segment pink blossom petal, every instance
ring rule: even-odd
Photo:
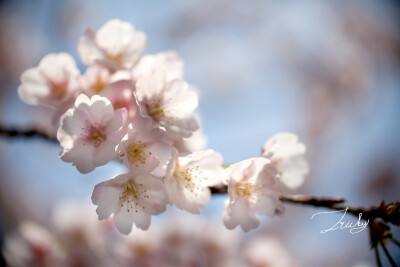
[[[96,210],[100,220],[106,219],[119,208],[119,195],[121,188],[121,186],[117,184],[113,184],[109,181],[103,182],[96,185],[93,192],[92,197],[92,203],[98,206]]]
[[[134,222],[134,217],[133,212],[127,212],[127,210],[125,209],[121,209],[121,210],[119,213],[114,215],[113,220],[116,227],[120,233],[127,235],[131,232],[132,228],[133,220]]]
[[[226,205],[226,207],[223,213],[223,221],[225,225],[228,229],[234,229],[239,224],[243,231],[247,232],[259,226],[259,221],[253,213],[249,211],[248,207],[240,200],[230,204]]]

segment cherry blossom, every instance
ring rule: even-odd
[[[290,189],[294,189],[303,184],[306,175],[308,174],[309,170],[308,164],[304,156],[306,149],[305,145],[299,142],[296,135],[289,133],[279,133],[267,140],[262,149],[262,155],[271,160],[271,163],[277,168],[280,182]]]
[[[163,233],[160,246],[160,252],[163,261],[166,266],[207,266],[205,263],[204,254],[200,242],[201,229],[204,223],[200,218],[195,218],[186,214],[182,214],[182,215],[170,218],[168,220]]]
[[[186,138],[191,136],[193,132],[199,128],[195,112],[193,111],[197,108],[198,102],[198,97],[195,91],[191,90],[186,82],[180,79],[176,79],[170,82],[166,82],[166,76],[164,71],[158,71],[149,75],[144,75],[140,77],[136,83],[136,96],[143,116],[149,116],[158,124],[166,129],[167,133],[172,139],[176,139],[184,137]]]
[[[120,141],[124,134],[123,129],[127,115],[126,108],[114,110],[112,104],[107,98],[96,95],[89,99],[86,95],[82,94],[78,96],[75,102],[74,108],[70,109],[62,116],[60,126],[57,133],[57,137],[63,149],[59,157],[66,162],[72,162],[81,173],[87,173],[93,170],[95,167],[103,165],[110,161],[115,155],[115,147]]]
[[[53,266],[110,266],[110,262],[107,253],[107,236],[104,234],[108,227],[103,223],[99,223],[93,206],[87,207],[86,205],[69,203],[57,204],[53,209],[52,214],[52,232],[56,235],[58,240],[62,243],[62,248],[66,256],[62,264],[56,264]]]
[[[5,237],[4,245],[2,252],[7,263],[7,266],[54,266],[63,261],[65,257],[60,245],[54,235],[45,228],[32,221],[24,221],[18,228],[18,232],[10,234]]]
[[[18,92],[21,99],[27,103],[33,105],[42,105],[55,108],[68,99],[75,96],[80,87],[80,73],[76,66],[74,59],[69,54],[63,53],[57,54],[48,54],[40,61],[38,66],[24,71],[21,76],[21,84],[18,89]]]
[[[257,266],[280,267],[285,267],[289,266],[294,267],[300,267],[300,264],[294,260],[292,256],[278,239],[274,237],[259,236],[251,239],[245,244],[243,253],[246,261],[246,265],[251,266]]]
[[[132,90],[134,88],[134,84],[130,82],[132,79],[131,72],[124,70],[119,70],[112,73],[109,69],[103,67],[98,65],[94,65],[89,67],[86,71],[82,78],[82,85],[83,91],[86,95],[90,97],[96,94],[100,95],[107,86],[113,83],[120,81],[124,81],[129,82],[129,86]]]
[[[240,239],[237,232],[227,230],[221,223],[209,220],[203,225],[199,225],[202,226],[198,233],[197,238],[201,246],[201,250],[205,252],[204,253],[207,259],[208,266],[238,266],[239,257],[241,253],[237,253],[240,249],[239,245]]]
[[[114,214],[113,218],[116,228],[123,234],[128,235],[131,231],[133,222],[139,228],[145,230],[149,228],[151,220],[151,215],[156,215],[166,211],[166,198],[162,182],[158,179],[148,174],[139,174],[125,173],[117,176],[110,180],[97,184],[94,189],[92,196],[92,202],[99,207],[96,210],[99,220],[104,220]]]
[[[203,220],[205,218],[189,216],[186,212],[176,216],[168,218],[167,223],[163,224],[162,228],[158,237],[159,243],[159,250],[158,254],[161,254],[162,266],[243,266],[237,263],[243,253],[239,253],[239,240],[238,232],[229,231],[219,223],[212,220]]]
[[[111,75],[110,71],[106,68],[99,66],[90,66],[86,71],[83,76],[83,80],[84,86],[83,84],[85,94],[90,97],[96,94],[100,94],[104,88],[108,85],[110,81]]]
[[[115,82],[112,82],[103,89],[100,95],[106,97],[113,105],[114,109],[126,108],[128,112],[128,117],[127,122],[128,124],[140,117],[140,111],[133,92],[133,87],[132,83],[128,80],[119,80]]]
[[[123,162],[130,171],[137,173],[150,173],[156,176],[165,176],[167,164],[171,158],[172,146],[172,141],[166,135],[165,131],[153,124],[151,118],[139,118],[131,124],[126,136],[123,139],[117,148],[118,157],[123,159]]]
[[[136,64],[140,57],[146,46],[146,35],[142,32],[135,31],[135,30],[131,24],[117,19],[114,19],[109,21],[105,24],[96,32],[92,29],[88,29],[83,37],[80,38],[78,48],[79,53],[83,63],[88,65],[92,65],[96,64],[101,65],[113,71],[120,69],[126,69],[131,68]]]
[[[175,139],[174,142],[174,147],[180,152],[178,153],[191,152],[204,150],[206,149],[207,139],[203,133],[200,129],[194,132],[193,132],[192,136],[188,138],[183,138]]]
[[[138,78],[143,75],[149,75],[157,71],[163,71],[165,74],[165,81],[169,82],[175,79],[183,79],[183,62],[178,56],[176,52],[172,51],[164,51],[166,52],[161,52],[154,55],[147,55],[143,56],[137,64],[132,71],[132,77],[135,82]]]
[[[164,235],[161,231],[156,233],[152,228],[152,231],[144,231],[140,229],[133,227],[132,231],[129,236],[124,237],[121,241],[114,246],[112,248],[116,257],[120,263],[118,266],[146,266],[150,267],[161,266],[165,265],[160,256],[160,236]]]
[[[222,170],[223,158],[219,153],[212,150],[205,150],[176,156],[173,160],[170,161],[164,183],[166,192],[170,202],[178,208],[196,214],[201,213],[199,209],[203,207],[209,202],[210,194],[209,186],[214,186],[221,183],[220,177]]]
[[[225,225],[228,229],[232,229],[239,225],[246,232],[257,227],[259,223],[256,213],[272,217],[277,212],[281,212],[285,209],[279,198],[279,194],[275,168],[271,164],[270,160],[263,158],[252,158],[230,165],[225,171],[224,177],[228,185],[228,192],[230,199],[225,202],[225,208],[223,214],[223,220]]]
[[[271,216],[285,209],[279,198],[281,191],[296,188],[302,184],[309,170],[304,156],[306,149],[294,134],[282,133],[275,135],[264,144],[261,157],[248,159],[234,164],[223,170],[223,156],[212,150],[205,150],[206,139],[199,128],[199,116],[196,112],[198,101],[197,92],[183,80],[183,62],[174,50],[142,56],[146,43],[146,35],[138,31],[129,23],[115,19],[107,22],[97,32],[89,28],[79,42],[78,50],[83,63],[89,66],[82,77],[72,57],[65,53],[51,54],[44,57],[36,68],[27,69],[21,76],[21,84],[18,90],[21,99],[30,104],[54,107],[54,125],[58,125],[57,138],[63,148],[59,155],[63,161],[71,163],[82,173],[87,173],[115,158],[122,161],[128,172],[96,185],[92,195],[92,203],[97,206],[98,219],[103,220],[111,216],[118,231],[126,235],[131,232],[133,225],[145,231],[149,228],[152,216],[165,211],[168,203],[196,215],[211,199],[210,187],[224,183],[228,185],[229,200],[225,202],[223,220],[226,228],[233,229],[239,225],[246,233],[260,224],[257,214]],[[57,214],[60,219],[56,224],[60,236],[79,234],[79,240],[64,238],[65,247],[72,244],[68,250],[74,251],[77,243],[86,244],[87,250],[104,250],[104,241],[89,238],[102,231],[94,228],[84,233],[83,227],[90,227],[89,222],[80,221],[72,222]],[[204,244],[196,244],[196,248],[221,247],[222,252],[224,244],[204,238]],[[191,262],[198,255],[188,254],[181,262]],[[220,254],[210,253],[206,256],[220,262]],[[67,210],[60,210],[66,215]]]

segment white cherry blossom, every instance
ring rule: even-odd
[[[191,136],[193,132],[199,128],[195,112],[194,112],[198,104],[198,97],[195,91],[189,88],[188,84],[182,80],[176,79],[170,82],[166,82],[165,73],[162,71],[158,71],[149,75],[144,75],[140,77],[136,83],[136,94],[138,103],[141,109],[142,115],[151,117],[155,122],[166,129],[168,136],[173,139],[177,139],[183,137],[187,138]]]
[[[106,68],[99,66],[94,65],[88,68],[84,74],[82,78],[83,78],[83,83],[84,93],[90,97],[96,94],[100,94],[104,88],[108,85],[110,81],[111,75],[110,71]]]
[[[95,167],[103,165],[110,161],[115,155],[115,147],[117,146],[124,134],[123,130],[127,116],[126,108],[115,110],[110,102],[107,98],[96,95],[90,99],[85,95],[81,93],[76,100],[73,108],[68,110],[61,118],[60,126],[57,133],[57,137],[63,149],[59,157],[66,162],[72,162],[81,173],[87,173],[93,170]]]
[[[270,164],[270,160],[263,158],[252,158],[231,165],[226,169],[224,177],[228,185],[228,192],[230,199],[225,202],[225,208],[223,214],[223,220],[225,225],[228,229],[232,229],[239,225],[246,232],[257,227],[260,224],[256,214],[266,215],[271,217],[277,212],[281,212],[285,209],[279,198],[279,194],[275,168]]]
[[[51,228],[52,232],[55,233],[58,239],[62,244],[63,251],[65,251],[66,257],[61,266],[73,266],[77,265],[82,266],[94,266],[103,267],[110,266],[110,261],[109,256],[107,253],[107,246],[108,240],[106,233],[109,227],[103,222],[99,223],[96,214],[95,209],[93,205],[88,206],[82,203],[78,204],[72,203],[60,203],[53,207],[52,213]],[[55,265],[60,267],[60,264]]]
[[[188,138],[183,138],[175,139],[174,142],[174,147],[180,152],[178,153],[191,152],[205,150],[207,146],[207,138],[200,129],[194,132],[193,132],[192,136]]]
[[[139,107],[136,101],[136,97],[134,96],[132,83],[128,80],[119,80],[115,82],[112,82],[104,88],[100,94],[101,96],[105,97],[112,103],[115,110],[122,108],[126,108],[128,112],[128,117],[127,124],[131,123],[139,117],[140,117],[140,112]]]
[[[277,169],[280,182],[289,189],[294,189],[303,184],[305,177],[309,171],[309,167],[304,155],[306,151],[306,148],[304,144],[299,142],[296,135],[289,133],[279,133],[267,140],[262,149],[262,155],[271,160],[271,162]]]
[[[205,261],[205,251],[203,251],[200,242],[200,238],[202,227],[204,224],[203,219],[190,216],[186,213],[173,217],[171,216],[167,221],[164,227],[162,237],[160,241],[160,246],[163,263],[167,266],[208,266]]]
[[[143,56],[137,64],[132,71],[132,77],[135,82],[138,78],[143,75],[148,75],[160,70],[165,73],[165,79],[167,83],[175,79],[183,79],[183,61],[179,57],[177,53],[173,51],[164,51],[166,52],[161,52],[154,55],[147,55]]]
[[[198,232],[197,238],[206,257],[209,264],[213,266],[236,266],[236,267],[240,266],[239,262],[241,253],[237,253],[240,249],[240,239],[238,233],[234,231],[227,230],[220,222],[208,220],[207,222],[203,223],[203,225],[197,222],[198,227],[200,228]]]
[[[135,173],[150,173],[156,176],[165,176],[168,161],[171,159],[172,145],[172,141],[166,135],[165,131],[159,127],[153,124],[152,120],[149,118],[138,118],[131,124],[126,136],[122,140],[120,144],[118,145],[117,150],[118,157],[123,159],[123,162],[129,170]]]
[[[292,256],[283,245],[281,241],[274,237],[262,236],[258,236],[252,238],[245,243],[243,250],[243,254],[245,258],[247,266],[257,266],[280,267],[299,267],[301,266]]]
[[[203,151],[194,152],[191,154],[181,154],[170,161],[164,183],[165,189],[170,202],[178,208],[196,214],[201,213],[199,209],[203,207],[209,202],[210,194],[209,186],[214,186],[221,183],[221,178],[223,159],[219,153],[212,150],[207,150]]]
[[[100,220],[106,219],[114,214],[113,218],[116,228],[123,234],[127,235],[131,232],[133,222],[139,229],[146,230],[149,228],[151,221],[151,215],[156,215],[166,211],[166,198],[162,182],[158,179],[148,174],[136,174],[128,173],[119,175],[108,181],[96,185],[92,195],[92,202],[99,207],[96,210]]]
[[[44,227],[32,221],[23,221],[18,228],[18,232],[12,233],[5,236],[4,244],[1,251],[7,263],[7,266],[56,266],[65,260],[65,255],[62,250],[62,247],[55,236]]]
[[[19,97],[28,104],[37,105],[42,105],[57,108],[63,102],[72,97],[75,97],[80,87],[80,73],[76,66],[74,59],[69,54],[63,53],[57,54],[48,54],[42,59],[37,67],[28,69],[21,74],[21,84],[18,89]]]
[[[92,28],[86,31],[84,36],[80,38],[78,48],[81,59],[84,64],[91,65],[95,64],[104,66],[112,71],[131,68],[136,64],[140,57],[146,46],[146,36],[143,32],[135,31],[134,27],[129,23],[117,19],[113,19],[104,24],[96,33]]]
[[[154,231],[154,227],[150,230],[144,231],[135,227],[133,227],[132,231],[129,236],[124,237],[119,239],[120,242],[113,242],[111,248],[113,252],[114,256],[120,264],[116,266],[134,266],[153,267],[166,265],[165,262],[160,262],[160,239],[163,235],[163,231]]]

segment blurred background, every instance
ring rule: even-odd
[[[185,79],[199,90],[202,127],[208,141],[208,147],[219,151],[224,157],[226,163],[232,163],[260,155],[262,144],[277,132],[289,131],[296,133],[307,146],[307,156],[312,170],[306,182],[296,193],[345,197],[352,206],[378,205],[382,200],[389,202],[399,200],[400,184],[400,6],[397,1],[260,1],[218,0],[165,1],[39,0],[2,0],[0,6],[0,124],[25,128],[36,125],[46,126],[50,118],[46,110],[24,104],[18,97],[19,76],[25,69],[36,66],[42,57],[51,52],[68,52],[75,58],[82,73],[86,69],[79,60],[77,49],[78,40],[88,26],[98,30],[108,19],[117,18],[131,22],[135,28],[148,34],[148,44],[145,55],[174,49],[185,62]],[[39,139],[8,139],[0,136],[0,229],[1,243],[26,220],[37,222],[45,227],[52,227],[54,212],[61,203],[76,203],[90,210],[87,214],[95,217],[90,198],[94,185],[123,171],[123,167],[114,162],[83,176],[75,168],[59,159],[60,145]],[[336,231],[321,235],[320,230],[327,228],[338,220],[339,214],[311,220],[311,215],[325,210],[287,205],[286,213],[272,219],[261,217],[261,227],[245,234],[236,228],[235,235],[244,241],[261,236],[273,236],[301,266],[374,266],[374,255],[370,248],[367,230],[353,236],[347,231]],[[198,217],[171,209],[154,219],[151,227],[167,232],[172,221],[194,216],[189,224],[196,229],[197,217],[221,227],[223,204],[226,196],[215,196]],[[395,258],[400,258],[400,248],[389,245],[389,249]]]

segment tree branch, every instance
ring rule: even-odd
[[[362,213],[363,218],[366,219],[372,220],[376,218],[380,218],[387,222],[397,225],[400,225],[400,201],[387,205],[383,201],[380,206],[364,207],[353,207],[341,205],[347,201],[343,198],[337,197],[319,197],[308,195],[292,195],[290,196],[281,196],[280,200],[287,203],[309,206],[322,207],[334,210],[342,210],[347,209],[347,213],[351,214],[357,217]],[[0,125],[0,136],[4,136],[10,138],[26,138],[39,137],[49,141],[55,142],[57,141],[56,137],[50,134],[43,129],[37,128],[36,127],[24,129],[25,130],[11,127],[7,127]],[[223,194],[227,193],[227,186],[217,186],[215,187],[210,187],[212,194]]]
[[[57,141],[56,137],[52,135],[43,129],[34,127],[30,128],[22,129],[20,129],[12,127],[6,127],[0,124],[0,136],[2,136],[10,138],[26,138],[39,137],[49,141],[55,142]]]

